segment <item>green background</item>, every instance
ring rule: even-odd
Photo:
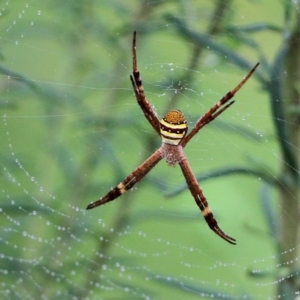
[[[277,200],[277,192],[252,170],[259,170],[274,179],[282,162],[270,110],[270,100],[259,80],[265,70],[263,65],[235,97],[236,103],[214,122],[202,130],[186,147],[186,154],[195,174],[202,176],[200,183],[221,228],[237,240],[237,246],[229,245],[209,230],[188,190],[181,193],[175,191],[184,181],[179,167],[171,168],[163,161],[135,188],[115,201],[91,211],[84,210],[87,205],[104,195],[160,146],[160,139],[148,123],[136,102],[129,78],[132,68],[131,42],[133,29],[137,31],[138,64],[148,100],[162,117],[168,108],[178,108],[184,112],[191,128],[197,119],[239,82],[250,69],[240,67],[233,58],[227,57],[221,52],[205,47],[193,70],[188,66],[193,54],[194,43],[181,35],[170,14],[185,22],[184,28],[191,28],[197,32],[206,33],[212,22],[213,11],[220,1],[109,1],[10,1],[1,3],[2,14],[0,19],[1,55],[1,153],[1,248],[0,267],[2,275],[0,293],[8,299],[173,299],[186,297],[190,299],[272,299],[276,294],[280,264],[262,201],[264,190],[270,188],[271,208],[276,212],[281,208]],[[284,1],[225,1],[227,12],[216,16],[222,19],[222,31],[209,35],[211,40],[243,58],[252,66],[263,57],[270,63],[276,55],[282,38],[280,29],[284,22]],[[245,26],[262,23],[270,24],[280,30],[237,31]],[[237,167],[250,172],[228,176],[212,176],[211,171],[230,170]],[[165,194],[174,190],[176,195],[168,198]],[[178,78],[182,87],[176,88]]]

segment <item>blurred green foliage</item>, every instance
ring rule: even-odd
[[[107,2],[91,1],[10,2],[1,17],[1,109],[3,117],[1,157],[2,174],[1,228],[3,285],[1,293],[8,299],[109,299],[172,298],[176,297],[228,299],[264,299],[276,294],[273,282],[277,280],[280,267],[276,266],[280,257],[278,219],[278,187],[283,182],[278,175],[282,161],[279,153],[283,138],[288,151],[288,139],[275,132],[272,124],[282,126],[283,120],[269,113],[272,103],[267,96],[272,78],[280,79],[276,71],[284,25],[281,18],[288,9],[279,1],[161,1]],[[135,168],[159,146],[160,140],[147,122],[136,103],[129,78],[131,71],[131,41],[133,29],[138,31],[138,62],[147,96],[161,117],[172,106],[184,111],[192,128],[195,121],[228,91],[233,88],[257,61],[261,60],[261,67],[236,96],[236,103],[217,120],[200,132],[186,148],[187,155],[221,227],[237,239],[238,245],[234,247],[217,238],[206,226],[191,195],[185,189],[179,168],[172,169],[162,162],[132,191],[104,207],[85,212],[86,205],[102,196]],[[296,164],[297,158],[287,155],[283,161]],[[173,190],[174,200],[164,197]],[[23,9],[22,17],[14,23]],[[288,278],[290,269],[283,275]]]

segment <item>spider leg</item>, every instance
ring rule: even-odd
[[[134,30],[133,37],[132,51],[133,63],[133,75],[130,75],[130,78],[136,98],[139,105],[143,111],[145,116],[149,122],[158,134],[160,135],[160,130],[159,119],[155,111],[147,100],[145,94],[143,86],[141,77],[137,67],[136,45],[136,33]]]
[[[122,182],[114,188],[103,197],[96,201],[88,205],[86,209],[91,209],[104,204],[113,200],[120,196],[130,189],[146,175],[163,157],[162,151],[161,148],[157,150],[145,161],[138,168],[125,178],[123,182]]]
[[[259,63],[257,63],[250,71],[246,76],[234,89],[230,91],[224,96],[209,110],[202,116],[199,118],[191,132],[187,135],[184,138],[181,143],[182,147],[185,147],[186,145],[193,136],[198,133],[199,130],[213,120],[228,108],[233,102],[234,101],[230,102],[225,106],[222,105],[226,104],[230,99],[232,99],[234,96],[238,91],[246,82],[249,79],[256,69],[258,67]]]
[[[184,157],[179,163],[180,166],[185,178],[191,193],[195,200],[202,213],[202,214],[211,230],[212,230],[218,235],[229,243],[236,245],[236,240],[228,235],[219,227],[217,222],[214,217],[213,214],[208,205],[208,203],[198,183],[186,158]]]

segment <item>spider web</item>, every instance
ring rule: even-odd
[[[300,293],[288,283],[299,281],[297,232],[299,215],[299,185],[293,185],[293,176],[299,178],[299,139],[280,135],[281,126],[292,126],[299,136],[299,104],[295,103],[291,114],[297,118],[287,120],[273,113],[280,99],[270,97],[266,87],[271,80],[268,73],[274,60],[278,62],[285,52],[281,48],[283,36],[299,17],[298,2],[280,1],[161,1],[126,3],[119,1],[104,2],[100,1],[12,1],[0,2],[1,72],[1,176],[0,293],[2,299],[167,299],[187,297],[193,299],[299,299]],[[171,168],[163,161],[130,191],[111,203],[90,211],[84,209],[89,203],[96,200],[120,182],[160,145],[160,140],[143,115],[135,100],[129,78],[131,71],[131,40],[133,30],[137,30],[137,56],[147,97],[161,117],[170,107],[184,111],[191,129],[197,119],[243,78],[258,60],[263,64],[235,97],[236,103],[216,120],[200,131],[186,147],[186,154],[220,227],[238,241],[236,246],[229,245],[210,230],[186,187],[179,167]],[[292,74],[285,70],[284,77],[289,80],[299,77],[299,70]],[[290,239],[282,239],[282,232],[290,227]],[[274,82],[281,79],[278,73],[272,77]],[[280,201],[283,193],[290,202]],[[290,178],[284,169],[293,169]],[[293,155],[282,155],[289,148]],[[289,221],[282,230],[283,219]],[[293,162],[293,156],[298,162],[298,169]]]

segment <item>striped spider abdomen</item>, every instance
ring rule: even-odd
[[[160,133],[162,138],[162,142],[166,144],[175,145],[179,145],[181,141],[184,137],[186,134],[188,130],[188,126],[187,121],[183,113],[179,110],[170,110],[160,121]]]

